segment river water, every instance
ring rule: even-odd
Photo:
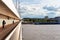
[[[23,36],[23,40],[60,40],[60,25],[37,25],[27,24],[23,24],[22,27],[23,31],[22,35],[23,33],[22,38]]]

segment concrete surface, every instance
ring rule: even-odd
[[[0,40],[3,40],[12,30],[19,22],[15,22],[17,23],[6,25],[3,30],[2,26],[1,28],[0,26]]]

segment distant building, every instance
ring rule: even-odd
[[[51,18],[47,20],[47,22],[52,23],[57,23],[57,20],[53,18]]]
[[[48,19],[48,16],[45,16],[45,19]]]
[[[59,24],[60,22],[60,17],[55,17],[55,21],[56,19]]]

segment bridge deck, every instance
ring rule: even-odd
[[[4,29],[1,27],[0,28],[0,40],[3,40],[12,30],[16,27],[19,22],[17,22],[13,24],[6,25]]]

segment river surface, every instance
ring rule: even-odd
[[[22,31],[23,31],[22,33],[23,35],[22,34],[23,40],[60,40],[60,25],[37,25],[27,24],[23,24],[22,27]]]

